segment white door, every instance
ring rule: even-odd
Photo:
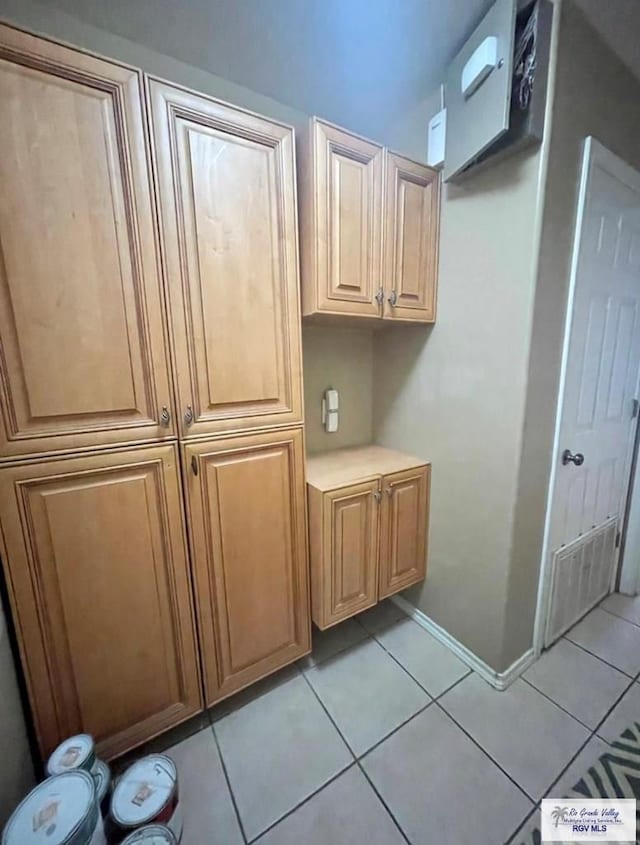
[[[609,591],[617,555],[616,534],[620,530],[625,506],[635,425],[634,412],[640,362],[640,174],[591,138],[586,141],[575,239],[556,440],[547,528],[546,561],[549,575],[545,643],[549,644]]]

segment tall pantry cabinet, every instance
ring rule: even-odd
[[[44,757],[64,735],[83,730],[95,734],[101,755],[114,757],[310,650],[305,532],[299,321],[292,131],[284,126],[158,81],[145,79],[140,72],[0,25],[0,547],[37,735]]]
[[[149,86],[162,239],[176,367],[176,380],[198,612],[200,622],[205,701],[206,705],[309,651],[310,632],[306,551],[302,430],[288,427],[302,422],[301,363],[293,141],[291,129],[152,79]],[[212,434],[251,431],[269,426],[278,430],[212,440]]]

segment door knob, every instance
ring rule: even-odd
[[[581,453],[577,453],[573,454],[569,449],[565,449],[562,455],[562,464],[565,465],[572,463],[577,466],[581,466],[584,462],[584,455]]]

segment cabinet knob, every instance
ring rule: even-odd
[[[195,455],[192,455],[191,462],[191,469],[194,475],[198,477],[199,470],[198,463],[197,459]]]
[[[374,498],[376,501],[376,502],[380,502],[382,497],[382,493],[379,491],[375,491],[373,494]]]
[[[392,497],[393,493],[393,489],[390,487],[385,488],[385,490],[388,497]]]
[[[194,417],[193,409],[191,405],[188,405],[183,417],[185,425],[189,426],[193,423]]]
[[[395,307],[397,302],[397,294],[395,290],[392,290],[388,298],[388,300],[389,304],[393,307]]]
[[[170,412],[166,406],[163,406],[160,416],[160,424],[164,427],[169,427],[171,418]]]
[[[381,286],[375,296],[375,299],[379,306],[383,306],[382,305],[384,301],[384,291],[382,287]]]

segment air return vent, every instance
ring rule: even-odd
[[[544,645],[549,645],[557,639],[601,599],[609,592],[615,558],[615,542],[618,520],[616,516],[567,545],[554,552],[552,564],[551,605]]]

